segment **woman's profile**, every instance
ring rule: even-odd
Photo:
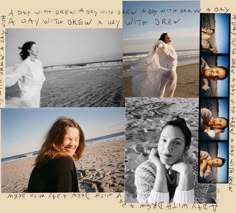
[[[156,149],[152,149],[149,156],[149,159],[136,168],[135,175],[135,183],[137,190],[137,200],[141,203],[150,203],[155,204],[161,202],[170,203],[168,202],[183,203],[194,203],[193,176],[193,167],[186,161],[184,157],[190,146],[191,142],[191,133],[184,119],[177,117],[176,119],[168,121],[162,128],[158,144]]]
[[[177,75],[176,71],[177,65],[177,55],[174,48],[171,44],[171,38],[167,33],[163,33],[160,37],[157,43],[154,45],[152,53],[147,56],[139,61],[135,66],[131,67],[132,75],[133,76],[132,81],[132,92],[134,96],[159,97],[173,97],[176,88],[177,82]]]
[[[43,144],[35,161],[35,166],[31,174],[28,186],[28,192],[78,192],[79,190],[76,169],[73,159],[77,160],[81,158],[85,145],[85,139],[84,134],[78,123],[72,119],[62,117],[56,120],[50,129]]]
[[[39,51],[36,43],[32,41],[27,41],[29,42],[24,43],[21,49],[20,55],[22,62],[12,67],[6,69],[6,89],[16,84],[18,85],[19,91],[19,97],[6,97],[6,107],[32,107],[36,108],[40,107],[40,95],[41,91],[45,78],[43,71],[43,66],[41,62],[38,58]]]

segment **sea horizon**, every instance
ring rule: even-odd
[[[107,135],[97,137],[88,139],[85,142],[88,144],[86,145],[91,145],[97,143],[109,142],[120,139],[121,138],[125,137],[125,132],[118,132],[116,133],[115,133]],[[1,159],[1,164],[10,162],[27,158],[37,155],[39,152],[39,150],[34,150],[34,151],[18,154],[2,158]]]

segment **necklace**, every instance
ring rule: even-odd
[[[169,183],[172,185],[175,183],[177,176],[175,172],[171,170],[172,165],[170,168],[166,169],[165,168],[165,173]]]

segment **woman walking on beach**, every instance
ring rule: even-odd
[[[148,160],[141,164],[135,171],[135,183],[137,190],[137,200],[141,203],[148,203],[155,204],[161,202],[170,203],[168,202],[183,203],[194,203],[193,176],[193,168],[186,160],[184,156],[189,148],[191,143],[191,133],[184,119],[177,117],[177,119],[169,121],[162,127],[157,149],[152,149]]]
[[[78,123],[71,119],[67,118],[59,118],[55,122],[50,129],[35,161],[35,166],[31,174],[28,186],[28,192],[79,192],[78,183],[76,169],[73,158],[77,160],[80,159],[85,146],[85,141],[84,134]]]
[[[171,38],[167,33],[163,33],[160,37],[157,43],[154,45],[152,53],[146,57],[140,60],[137,65],[131,68],[133,76],[132,81],[132,91],[134,96],[160,97],[173,97],[176,88],[177,82],[177,75],[176,71],[177,65],[177,55],[174,48],[171,44]]]
[[[22,61],[21,63],[14,66],[6,69],[6,89],[16,84],[17,84],[18,88],[19,97],[6,97],[6,107],[33,107],[38,108],[40,105],[40,95],[41,91],[45,78],[43,71],[43,66],[40,60],[38,60],[38,52],[39,54],[38,48],[35,42],[31,41],[25,43],[22,45],[20,54]]]

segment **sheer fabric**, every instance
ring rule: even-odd
[[[148,56],[143,58],[135,65],[131,67],[132,77],[132,92],[134,96],[158,97],[173,97],[176,88],[177,80],[176,68],[177,66],[177,55],[173,47],[169,44],[164,43],[164,42],[159,40],[155,45],[159,44],[159,48],[153,50]]]
[[[44,76],[42,63],[38,60],[36,59],[34,62],[29,59],[31,58],[26,58],[23,62],[12,67],[8,67],[6,70],[6,87],[9,87],[17,83],[20,91],[20,97],[11,97],[6,99],[6,107],[34,107],[36,108],[40,106],[40,94],[42,87],[43,83],[45,80],[45,76]]]

